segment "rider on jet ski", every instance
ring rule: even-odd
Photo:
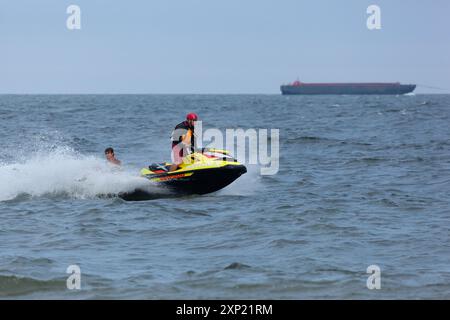
[[[184,156],[195,151],[196,145],[196,138],[194,133],[195,127],[195,121],[198,121],[198,116],[194,113],[190,113],[186,115],[186,120],[178,124],[175,128],[171,135],[173,164],[170,167],[169,171],[175,171],[182,162]]]

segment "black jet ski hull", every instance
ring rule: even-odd
[[[157,193],[138,188],[133,191],[119,193],[118,196],[126,201],[145,201],[163,198],[170,198],[177,197],[181,195],[201,195],[211,193],[219,190],[227,186],[233,182],[243,174],[247,172],[246,166],[241,165],[231,165],[220,168],[204,169],[184,173],[192,173],[192,175],[184,177],[171,179],[166,181],[156,182],[156,185],[167,189],[168,192],[162,193]],[[170,174],[162,174],[157,176],[162,178],[170,176]],[[152,175],[150,179],[155,177]]]
[[[178,197],[178,194],[172,192],[164,193],[157,193],[148,191],[148,190],[138,188],[134,190],[127,192],[122,192],[118,194],[118,197],[126,201],[146,201],[159,199],[168,198]]]

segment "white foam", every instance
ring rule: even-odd
[[[92,156],[81,155],[66,147],[61,147],[48,152],[41,151],[32,155],[29,159],[5,164],[0,163],[0,201],[13,199],[21,194],[27,194],[32,196],[55,195],[63,194],[77,198],[89,198],[106,194],[116,194],[123,191],[130,191],[137,187],[145,186],[149,184],[148,180],[139,177],[136,169],[127,169],[109,166],[105,160]]]

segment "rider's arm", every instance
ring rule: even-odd
[[[189,129],[185,135],[183,136],[182,137],[182,143],[187,146],[190,146],[191,144],[192,130]]]

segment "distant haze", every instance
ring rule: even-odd
[[[306,82],[396,82],[420,84],[415,93],[450,93],[450,0],[421,1],[357,0],[334,1],[264,0],[174,0],[168,1],[138,0],[132,1],[66,0],[0,0],[0,93],[258,93],[277,94],[281,84],[299,79]],[[370,31],[366,28],[367,7],[372,4],[380,5],[382,29]],[[67,30],[67,6],[75,4],[81,8],[81,30]]]

